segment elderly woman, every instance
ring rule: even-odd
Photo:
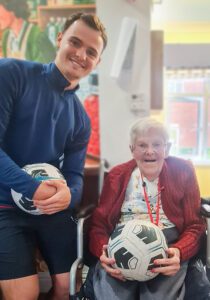
[[[137,121],[132,127],[130,133],[130,147],[133,159],[123,164],[114,167],[106,177],[99,204],[92,217],[90,229],[90,250],[99,260],[94,270],[93,281],[94,292],[96,300],[130,300],[139,299],[143,300],[184,299],[185,291],[184,280],[186,275],[188,260],[198,252],[201,238],[205,230],[205,221],[199,216],[200,202],[200,197],[198,185],[192,163],[182,159],[168,156],[170,147],[168,133],[162,124],[154,120],[148,118]],[[112,268],[113,259],[108,258],[106,250],[109,237],[116,226],[133,218],[143,219],[154,223],[162,229],[167,239],[169,247],[167,251],[169,257],[153,261],[158,266],[151,271],[161,273],[152,280],[146,282],[126,281],[119,270]]]

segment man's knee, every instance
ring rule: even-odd
[[[55,298],[56,299],[69,299],[69,290],[70,286],[69,281],[69,273],[65,273],[61,274],[53,275],[52,278],[53,287],[52,291]]]

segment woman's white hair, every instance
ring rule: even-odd
[[[165,143],[168,143],[169,141],[169,135],[167,130],[165,126],[160,122],[154,119],[150,118],[141,118],[132,125],[130,129],[130,145],[133,147],[138,136],[139,137],[144,136],[152,129],[154,129],[159,135],[163,137]]]

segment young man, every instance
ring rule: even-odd
[[[79,80],[90,73],[100,61],[100,57],[107,41],[105,30],[99,19],[93,15],[77,13],[66,22],[63,32],[58,35],[57,42],[58,49],[55,62],[45,65],[38,63],[13,59],[0,59],[0,203],[0,287],[6,300],[20,299],[25,300],[36,300],[39,294],[38,279],[34,264],[34,249],[37,245],[48,265],[52,277],[53,287],[50,293],[50,299],[57,300],[69,299],[69,271],[76,254],[76,225],[71,216],[71,209],[81,199],[83,170],[87,145],[90,133],[90,122],[75,93],[78,88]],[[66,180],[67,185],[60,181],[45,182],[39,183],[21,170],[24,165],[43,162],[52,164],[60,169]],[[34,204],[44,213],[39,216],[33,216],[23,212],[15,206],[10,193],[11,188],[25,196],[34,200]]]

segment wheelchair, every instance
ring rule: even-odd
[[[77,283],[77,274],[78,272],[82,272],[82,270],[84,266],[85,265],[89,267],[93,264],[94,264],[94,259],[91,255],[87,254],[85,256],[84,251],[85,237],[84,223],[90,216],[92,211],[93,211],[95,207],[96,206],[91,204],[86,208],[81,210],[77,215],[77,258],[72,265],[70,272],[70,299],[73,300],[90,300],[86,296],[82,285],[79,292],[76,291]],[[80,280],[81,282],[81,277]]]
[[[201,243],[201,247],[199,253],[195,257],[191,258],[189,263],[188,270],[185,281],[186,285],[186,294],[184,300],[210,300],[210,235],[206,234],[206,235]],[[77,217],[78,222],[77,225],[77,258],[73,264],[70,271],[70,300],[94,300],[94,297],[88,297],[87,292],[86,294],[87,285],[83,284],[79,292],[76,291],[76,284],[77,272],[82,269],[85,264],[89,267],[92,266],[96,263],[96,259],[90,254],[84,250],[84,244],[88,244],[86,240],[85,241],[84,224],[87,221],[95,207],[96,206],[91,204],[84,209],[84,208],[78,212]],[[207,226],[207,232],[210,232],[210,198],[201,198],[201,207],[200,211],[202,216],[206,218]],[[103,180],[106,173],[108,173],[103,171],[104,166],[102,161],[102,172],[100,178],[101,181],[99,185],[100,187],[100,193]]]
[[[92,204],[92,203],[88,205],[81,203],[74,212],[75,218],[77,221],[77,258],[72,265],[70,272],[70,300],[78,300],[80,299],[85,300],[85,299],[89,300],[81,289],[79,296],[76,292],[77,283],[76,285],[77,278],[77,273],[79,272],[81,273],[84,265],[87,265],[89,267],[96,263],[96,259],[89,252],[85,244],[88,244],[87,237],[88,223],[88,219],[93,211],[96,207],[98,203]],[[101,192],[105,176],[109,173],[109,163],[104,159],[100,159],[99,163],[98,182],[98,199]],[[80,280],[81,282],[81,277]]]

